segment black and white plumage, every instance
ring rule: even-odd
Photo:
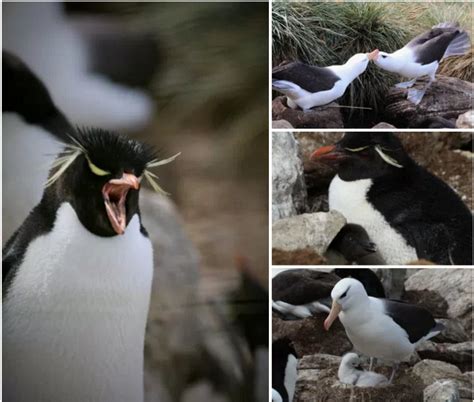
[[[376,243],[377,249],[386,263],[392,265],[403,264],[420,259],[425,259],[441,265],[472,265],[472,214],[462,200],[448,185],[419,165],[407,154],[398,138],[392,133],[370,132],[372,133],[347,133],[336,145],[320,148],[313,153],[312,159],[337,164],[337,175],[332,179],[329,189],[329,208],[343,214],[348,222],[360,225],[366,230],[372,242]]]
[[[297,354],[289,339],[285,338],[272,342],[272,402],[290,402],[293,400],[297,377]]]
[[[427,89],[435,79],[436,72],[442,59],[452,56],[462,55],[468,52],[470,48],[470,40],[466,31],[461,29],[457,23],[444,22],[435,26],[429,31],[421,34],[413,39],[406,45],[402,48],[392,53],[378,52],[374,59],[375,64],[382,68],[391,72],[397,73],[412,80],[396,85],[401,88],[411,88],[419,77],[428,76],[429,80],[428,84],[422,90],[410,89],[408,93],[408,99],[416,104],[420,103]]]
[[[144,91],[115,83],[103,75],[91,72],[95,64],[86,39],[64,13],[62,4],[57,2],[19,3],[11,2],[3,6],[3,48],[17,55],[34,71],[49,90],[54,100],[74,125],[88,125],[112,130],[129,131],[140,130],[150,122],[153,110],[153,101]],[[115,43],[116,48],[121,46],[120,38]],[[121,61],[127,65],[126,60]]]
[[[75,130],[69,121],[54,102],[48,90],[33,71],[17,57],[11,53],[3,51],[3,102],[2,106],[3,152],[3,182],[8,191],[4,192],[2,208],[3,216],[2,234],[4,239],[8,239],[27,216],[29,211],[40,201],[43,190],[43,186],[48,176],[48,169],[55,155],[61,151],[62,147],[59,142],[69,142],[68,134],[73,134]]]
[[[301,62],[292,62],[281,66],[275,67],[272,71],[272,88],[282,93],[287,96],[288,106],[295,109],[297,107],[307,110],[317,106],[325,105],[341,97],[351,82],[366,70],[369,61],[375,53],[368,54],[357,54],[353,56],[343,65],[336,65],[325,67],[312,66]]]
[[[360,387],[371,387],[388,385],[388,380],[384,375],[377,373],[363,370],[361,366],[361,361],[359,357],[356,353],[347,353],[342,358],[338,371],[338,377],[340,382]]]
[[[142,224],[138,203],[140,179],[151,166],[158,163],[151,148],[136,141],[109,133],[90,130],[72,136],[74,146],[67,146],[56,160],[40,203],[33,209],[25,221],[8,241],[3,250],[3,365],[4,369],[3,388],[5,398],[11,400],[143,400],[143,359],[144,337],[150,297],[153,267],[152,245]]]
[[[370,297],[360,282],[352,278],[345,278],[338,282],[331,293],[332,301],[331,311],[324,323],[324,327],[327,331],[338,316],[343,325],[347,335],[357,351],[372,358],[379,358],[397,363],[408,359],[419,342],[429,339],[437,335],[444,328],[442,324],[437,324],[429,311],[421,307],[403,302]],[[392,381],[395,369],[390,380]]]
[[[328,313],[330,310],[331,302],[330,295],[333,288],[340,279],[350,276],[359,279],[363,284],[369,294],[375,297],[384,297],[384,292],[382,284],[374,272],[369,269],[342,269],[337,269],[330,273],[311,269],[291,269],[281,272],[272,279],[272,309],[277,312],[286,320],[306,318],[318,313]]]

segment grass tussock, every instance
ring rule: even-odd
[[[377,48],[384,51],[393,52],[406,44],[410,39],[437,24],[446,21],[457,21],[462,27],[470,32],[473,19],[473,5],[469,3],[344,3],[310,3],[279,2],[273,4],[272,45],[274,66],[285,60],[299,60],[313,65],[325,66],[343,63],[355,53],[367,52]],[[355,80],[339,103],[346,105],[372,107],[374,113],[382,105],[388,88],[400,79],[396,75],[382,71],[371,63],[365,73]],[[472,51],[468,55],[447,59],[442,64],[439,73],[472,81]],[[352,113],[364,113],[359,110]]]

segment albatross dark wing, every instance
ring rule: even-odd
[[[340,78],[334,73],[330,69],[321,67],[311,66],[301,62],[293,62],[275,67],[272,71],[272,80],[283,80],[292,82],[309,92],[313,93],[330,90]]]
[[[308,269],[297,269],[284,271],[277,275],[272,280],[272,299],[276,301],[282,301],[294,305],[302,305],[329,297],[332,289],[336,283],[341,279],[335,274]]]
[[[399,301],[385,299],[383,302],[386,314],[390,316],[395,322],[407,332],[410,342],[415,343],[435,329],[437,324],[428,310],[418,306]]]

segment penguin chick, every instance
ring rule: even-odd
[[[366,231],[362,226],[355,224],[346,224],[339,232],[331,243],[329,247],[338,251],[350,262],[355,262],[368,255],[375,253],[377,249],[376,244],[371,241]]]
[[[338,377],[341,383],[353,385],[360,387],[372,387],[388,385],[388,380],[384,375],[369,371],[365,371],[361,368],[359,356],[355,353],[347,353],[342,359],[338,371]]]
[[[143,358],[145,329],[149,307],[153,269],[153,255],[152,244],[142,223],[138,202],[141,179],[150,177],[149,169],[172,160],[157,161],[151,148],[137,141],[100,130],[79,131],[71,138],[73,145],[68,145],[55,161],[40,202],[3,248],[3,365],[4,369],[3,388],[5,400],[28,401],[143,401]]]

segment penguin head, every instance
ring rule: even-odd
[[[109,237],[124,233],[128,224],[134,215],[139,214],[138,197],[142,179],[144,176],[157,191],[161,189],[153,178],[155,176],[147,169],[172,161],[176,156],[163,161],[158,161],[155,157],[155,152],[150,146],[127,137],[98,129],[78,130],[71,138],[72,144],[67,146],[64,152],[54,162],[48,180],[44,197],[56,200],[58,204],[69,202],[74,209],[83,226],[91,232],[99,236]]]
[[[396,174],[402,172],[411,160],[404,150],[402,145],[398,138],[392,133],[371,132],[361,133],[348,133],[335,145],[322,147],[312,153],[311,160],[338,164],[338,173],[341,179],[349,181],[371,178],[375,178],[391,174]]]

